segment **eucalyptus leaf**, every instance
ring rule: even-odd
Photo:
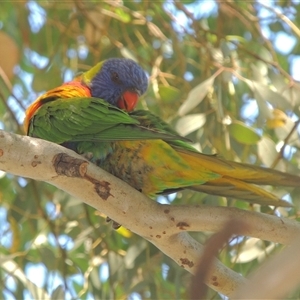
[[[239,142],[243,144],[250,145],[257,144],[257,143],[261,138],[261,136],[252,128],[241,122],[236,121],[234,122],[228,126],[229,132],[232,137]]]
[[[147,246],[147,242],[145,240],[141,240],[130,247],[127,251],[127,253],[124,259],[124,261],[126,268],[130,269],[134,267],[134,261],[136,260],[137,256],[141,254],[142,250],[143,252]]]
[[[283,96],[277,92],[272,90],[269,86],[266,85],[256,81],[246,80],[246,82],[248,85],[252,90],[255,96],[257,101],[262,103],[263,102],[265,103],[266,101],[270,103],[276,108],[280,108],[283,110],[292,110],[292,106],[291,105],[284,96]],[[261,106],[258,103],[259,107]]]
[[[260,62],[256,62],[255,64],[251,64],[251,67],[250,65],[253,74],[252,75],[254,79],[255,77],[255,81],[265,85],[266,83],[267,85],[268,80],[267,76],[268,72],[268,67],[266,63]]]
[[[279,153],[276,149],[276,145],[273,140],[272,140],[268,137],[263,136],[257,145],[258,147],[258,155],[261,160],[266,167],[271,167],[274,162],[277,158]],[[277,165],[276,164],[276,169],[281,171],[285,171],[284,169],[284,165],[282,161],[279,161]]]
[[[266,248],[262,241],[256,238],[248,238],[243,244],[239,250],[239,251],[238,255],[234,255],[232,258],[232,262],[234,261],[240,263],[246,263],[252,261],[256,259],[261,259],[265,257],[268,252],[269,254],[274,247],[275,247],[275,243],[272,243]]]
[[[60,286],[57,286],[54,290],[51,295],[51,300],[59,300],[67,298],[65,297],[65,293],[64,289],[62,285],[58,285]]]
[[[132,59],[133,60],[137,62],[137,59],[133,52],[131,51],[126,47],[121,47],[120,50],[121,53],[124,58]]]
[[[184,102],[180,107],[178,111],[179,116],[183,116],[184,115],[200,104],[207,94],[212,87],[215,79],[215,76],[213,75],[206,80],[195,87],[190,91],[187,98]]]
[[[291,86],[290,86],[284,90],[282,94],[288,99],[289,103],[293,106],[300,105],[300,96],[299,98],[300,90],[300,84],[296,82]]]
[[[176,130],[181,136],[185,136],[200,128],[205,124],[206,120],[206,115],[204,114],[190,114],[180,118],[176,124]]]

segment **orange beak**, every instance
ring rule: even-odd
[[[139,93],[135,91],[125,91],[121,97],[119,99],[117,103],[118,108],[119,108],[128,112],[129,112],[133,111],[138,101],[139,97]]]

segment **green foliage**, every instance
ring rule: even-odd
[[[300,86],[290,74],[293,56],[299,55],[299,42],[294,43],[287,56],[274,46],[277,32],[299,41],[300,7],[296,1],[275,1],[275,5],[294,23],[289,23],[266,4],[246,1],[212,2],[213,11],[203,9],[206,1],[161,2],[157,1],[62,1],[25,1],[6,1],[0,4],[0,33],[5,33],[17,50],[5,46],[0,34],[1,49],[6,52],[0,56],[0,126],[9,131],[22,132],[22,121],[24,110],[40,92],[50,89],[104,59],[111,57],[134,57],[150,76],[150,87],[140,103],[139,108],[149,109],[174,126],[179,132],[195,142],[206,153],[217,153],[229,159],[272,166],[284,171],[299,172],[299,137],[293,121],[299,118]],[[47,184],[0,173],[0,186],[0,254],[0,299],[9,295],[16,299],[23,298],[26,290],[34,299],[39,295],[55,299],[78,297],[84,299],[91,295],[96,299],[124,299],[136,292],[142,299],[178,299],[187,297],[190,275],[148,242],[124,229],[115,231],[105,223],[105,216],[68,195]],[[223,249],[219,258],[228,266],[245,275],[252,271],[260,262],[257,256],[246,262],[238,262],[232,253],[243,253],[245,239]],[[249,205],[239,201],[196,194],[185,191],[177,194],[174,203],[227,205],[250,209]],[[43,265],[45,279],[39,288],[26,282],[30,267]],[[299,195],[294,190],[290,195],[296,208],[284,211],[285,215],[295,219],[298,215]],[[258,108],[257,116],[250,112],[248,103],[256,103]],[[220,299],[220,295],[210,289],[208,298]],[[19,272],[12,273],[7,264],[12,263]],[[205,241],[207,235],[198,233],[197,240]],[[263,253],[268,247],[262,243],[257,246]],[[271,32],[269,40],[262,34],[263,30]],[[274,188],[273,192],[282,195],[282,190]],[[16,64],[15,76],[9,75]],[[278,146],[284,147],[286,151],[278,152]],[[106,267],[109,273],[108,278],[104,276]],[[263,208],[266,213],[274,213],[269,209]],[[262,10],[268,17],[263,18]]]

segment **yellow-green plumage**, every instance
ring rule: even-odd
[[[220,177],[220,175],[209,170],[203,167],[194,168],[186,161],[168,144],[161,140],[139,140],[135,141],[122,141],[113,143],[113,150],[105,159],[97,164],[109,172],[125,181],[138,190],[151,197],[158,194],[194,185],[198,185]]]
[[[217,195],[232,197],[256,203],[280,206],[288,206],[289,204],[254,184],[271,184],[291,186],[300,186],[300,178],[295,175],[287,174],[270,169],[228,161],[213,155],[205,155],[200,153],[188,144],[185,139],[181,137],[165,123],[157,117],[146,111],[136,111],[129,114],[115,107],[100,99],[79,97],[66,99],[57,99],[45,103],[36,110],[27,121],[28,127],[27,134],[61,144],[72,149],[81,154],[92,154],[92,161],[109,172],[125,181],[131,186],[145,194],[152,197],[158,194],[171,192],[186,188]]]

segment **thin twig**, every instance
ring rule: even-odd
[[[296,35],[300,38],[300,31],[299,27],[292,22],[288,17],[280,12],[274,8],[269,6],[261,1],[257,3],[262,6],[276,14],[276,16],[289,26]]]
[[[284,151],[286,147],[288,144],[288,142],[294,132],[297,128],[300,123],[300,120],[297,120],[289,133],[283,141],[284,143],[279,152],[277,156],[274,161],[270,167],[271,168],[275,168],[275,167],[283,157]]]

